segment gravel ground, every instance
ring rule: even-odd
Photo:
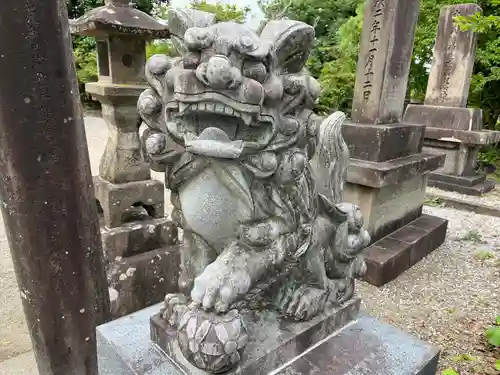
[[[500,224],[500,218],[479,215],[447,208],[431,208],[425,207],[424,212],[449,219],[448,236],[442,246],[394,281],[381,288],[377,288],[365,283],[359,283],[358,291],[364,302],[365,311],[416,336],[441,348],[442,354],[440,365],[441,370],[450,367],[457,369],[461,375],[474,374],[499,374],[494,368],[495,357],[500,360],[500,355],[489,352],[484,345],[484,333],[486,328],[492,324],[500,313]]]
[[[490,192],[481,196],[474,196],[462,194],[455,192],[447,191],[432,187],[427,187],[426,192],[429,194],[451,198],[457,199],[471,203],[480,204],[496,208],[500,208],[500,187],[495,188]]]

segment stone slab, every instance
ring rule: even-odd
[[[106,97],[125,97],[138,98],[143,91],[150,86],[145,85],[129,84],[117,84],[109,82],[92,82],[85,85],[86,92],[97,98]]]
[[[478,173],[472,176],[457,176],[433,172],[429,174],[429,180],[440,181],[447,183],[454,184],[466,187],[472,187],[485,181],[487,177],[485,173]]]
[[[496,143],[500,141],[500,131],[481,130],[473,131],[447,129],[428,127],[425,135],[426,139],[431,139],[450,142],[461,143],[471,145],[487,145]]]
[[[301,357],[281,371],[271,374],[282,375],[436,375],[439,356],[439,350],[391,326],[385,324],[369,316],[362,316],[356,323],[347,327],[336,335]]]
[[[265,375],[292,360],[306,350],[340,329],[357,318],[361,302],[359,298],[354,298],[341,306],[330,310],[306,322],[299,322],[284,318],[272,311],[261,311],[257,313],[242,313],[248,332],[249,341],[243,353],[239,366],[226,374],[234,375]],[[208,373],[197,368],[188,362],[183,356],[177,343],[176,331],[169,328],[165,321],[157,315],[152,318],[151,327],[153,340],[166,354],[173,361],[186,373],[192,375],[207,375]]]
[[[363,254],[366,260],[367,266],[367,271],[362,280],[379,287],[393,280],[440,246],[444,241],[447,229],[448,221],[441,218],[428,215],[422,215],[422,216],[366,248]]]
[[[342,375],[435,375],[439,351],[431,346],[395,328],[366,315],[361,315],[358,319],[332,335],[296,358],[284,368],[268,373],[270,375]],[[97,327],[99,371],[99,375],[190,375],[175,367],[150,339],[150,317],[159,313],[160,305],[159,304],[101,326]]]
[[[422,125],[405,124],[401,123],[384,125],[357,124],[350,122],[345,122],[343,128],[343,137],[349,147],[351,158],[363,160],[380,162],[400,158],[421,152],[424,137],[425,129]]]
[[[372,187],[380,188],[386,186],[393,185],[437,169],[444,165],[445,159],[445,155],[435,155],[422,153],[384,162],[375,162],[367,161],[351,158],[348,170],[347,180],[349,183]]]
[[[483,127],[482,110],[478,108],[470,108],[452,107],[432,105],[423,105],[409,104],[406,109],[403,120],[405,122],[424,125],[427,127],[445,129],[449,129],[469,131],[474,130],[481,130]]]
[[[495,188],[495,183],[492,181],[486,180],[476,184],[472,186],[468,186],[463,184],[463,180],[457,176],[454,184],[452,181],[455,176],[438,174],[435,174],[429,177],[428,186],[435,187],[444,190],[456,192],[462,194],[470,195],[475,196],[480,196],[484,194],[489,192]],[[446,176],[445,179],[441,179],[442,176]]]

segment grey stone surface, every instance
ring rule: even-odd
[[[366,315],[361,315],[359,319],[325,340],[318,346],[296,358],[294,362],[282,369],[277,368],[271,374],[288,375],[292,374],[309,375],[315,374],[342,375],[361,375],[365,374],[384,375],[435,375],[439,351],[395,328],[382,323]],[[159,313],[160,307],[158,305],[98,327],[99,363],[100,375],[185,375],[186,373],[172,363],[150,339],[150,318]],[[187,373],[193,375],[197,373]]]
[[[424,149],[424,150],[430,154],[445,154],[446,156],[445,162],[443,166],[435,171],[436,173],[447,174],[459,176],[472,175],[476,174],[475,169],[479,148],[478,146],[469,146],[465,144],[443,141],[428,140]]]
[[[406,109],[404,116],[403,121],[408,123],[425,125],[426,127],[451,129],[460,130],[480,130],[483,128],[482,113],[481,109],[477,108],[471,108],[451,107],[432,105],[421,105],[409,104]]]
[[[477,39],[477,34],[473,30],[462,31],[454,21],[455,16],[470,16],[483,11],[477,4],[459,4],[457,5],[444,6],[441,10],[434,52],[425,101],[425,105],[432,105],[458,107],[465,107],[467,103],[471,78],[474,64]]]
[[[411,123],[401,123],[384,125],[380,124],[357,124],[347,121],[345,122],[342,132],[345,140],[348,145],[351,158],[369,161],[382,162],[400,158],[421,152],[425,133],[425,127],[421,125],[413,125]]]
[[[376,124],[398,123],[402,116],[413,47],[414,35],[419,12],[420,0],[369,0],[365,4],[364,20],[353,101],[352,114],[353,121],[357,123]]]
[[[284,318],[275,312],[268,311],[258,314],[250,312],[245,318],[248,335],[248,343],[238,367],[230,370],[226,374],[266,375],[293,359],[357,318],[360,306],[360,299],[354,298],[343,305],[326,311],[307,322],[298,322]],[[152,318],[152,338],[166,354],[170,358],[182,368],[189,375],[206,374],[205,370],[201,371],[184,359],[176,339],[176,331],[169,327],[162,318],[158,315]]]
[[[162,218],[164,215],[164,186],[163,182],[156,180],[149,180],[137,181],[119,184],[113,184],[105,180],[99,176],[94,176],[94,182],[96,197],[101,207],[105,226],[109,228],[115,228],[127,222],[127,214],[128,210],[135,206],[144,208],[150,218]]]
[[[245,356],[245,348],[252,338],[246,328],[247,315],[237,311],[258,311],[263,317],[270,308],[298,321],[309,321],[334,305],[350,300],[354,293],[354,278],[364,272],[364,263],[358,255],[370,241],[358,206],[342,202],[342,191],[350,153],[340,133],[346,116],[339,111],[324,119],[311,111],[320,92],[319,83],[305,72],[304,67],[314,41],[314,29],[305,23],[289,20],[269,21],[259,36],[245,25],[229,22],[215,23],[213,15],[194,10],[169,9],[169,23],[173,42],[181,58],[155,55],[146,63],[146,77],[150,87],[139,97],[138,108],[144,122],[139,130],[144,152],[154,169],[165,172],[167,187],[171,190],[174,209],[171,217],[183,230],[181,273],[179,280],[180,293],[166,296],[161,318],[178,332],[176,342],[185,359],[199,368],[216,374],[236,364]]]
[[[444,190],[475,196],[481,196],[493,190],[496,186],[495,182],[489,180],[485,180],[478,182],[471,186],[463,183],[464,181],[463,177],[459,176],[452,176],[441,174],[431,174],[429,180],[429,186],[438,188]]]

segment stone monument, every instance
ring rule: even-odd
[[[369,283],[380,286],[395,278],[440,245],[445,237],[447,225],[446,220],[422,214],[428,173],[443,165],[444,155],[421,153],[425,126],[400,121],[402,116],[413,47],[414,35],[420,4],[420,0],[368,0],[366,4],[352,111],[352,120],[345,123],[343,134],[350,151],[351,159],[345,187],[345,198],[361,207],[367,229],[374,242],[364,253],[368,268],[364,278]]]
[[[150,166],[142,155],[138,132],[140,117],[137,112],[137,99],[147,86],[144,73],[146,40],[169,37],[169,32],[165,26],[146,14],[132,7],[128,0],[105,0],[105,6],[93,9],[80,18],[71,22],[72,33],[96,38],[99,81],[85,85],[87,92],[101,102],[103,118],[109,127],[109,138],[100,164],[99,175],[94,178],[95,193],[102,216],[101,232],[112,305],[112,313],[116,317],[131,313],[162,300],[165,292],[177,290],[177,269],[179,262],[177,228],[171,221],[164,217],[164,183],[151,179]]]
[[[355,318],[359,309],[359,299],[354,297],[355,278],[363,274],[365,266],[359,254],[370,241],[358,207],[342,202],[342,192],[349,159],[348,150],[340,132],[346,115],[338,111],[325,119],[311,111],[320,92],[318,82],[303,70],[314,41],[314,28],[297,21],[273,21],[268,23],[259,37],[245,25],[231,22],[216,23],[213,15],[193,10],[170,10],[168,21],[172,39],[181,57],[154,56],[146,63],[146,76],[151,87],[141,95],[138,104],[144,123],[140,131],[145,150],[156,170],[164,171],[174,207],[173,218],[183,230],[180,294],[167,294],[163,311],[152,319],[153,339],[177,365],[190,374],[201,369],[209,373],[233,371],[250,374],[272,371],[298,354],[289,346],[300,338],[302,346],[314,345]]]
[[[462,31],[454,21],[455,16],[470,16],[482,11],[476,3],[444,6],[441,11],[432,65],[424,105],[409,105],[405,113],[404,120],[408,122],[426,125],[424,150],[432,154],[446,153],[446,160],[444,166],[429,175],[429,185],[444,189],[472,195],[480,195],[493,189],[494,183],[486,180],[486,174],[476,172],[477,157],[480,147],[500,141],[500,132],[483,130],[482,111],[478,108],[466,108],[475,57],[476,41],[476,33],[472,31]]]

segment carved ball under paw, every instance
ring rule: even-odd
[[[220,315],[213,312],[208,312],[196,307],[191,307],[184,312],[180,319],[178,327],[178,343],[183,354],[187,360],[200,369],[213,373],[221,373],[227,371],[233,367],[239,362],[244,349],[248,341],[247,329],[241,316],[237,310],[232,310],[225,314]]]

